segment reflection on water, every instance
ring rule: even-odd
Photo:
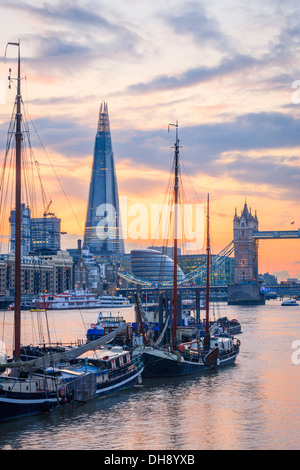
[[[264,306],[242,308],[224,305],[223,313],[242,322],[241,351],[235,365],[217,371],[209,370],[200,375],[185,378],[163,379],[145,379],[142,385],[107,398],[95,400],[85,404],[58,410],[52,413],[6,423],[0,423],[0,449],[63,449],[144,450],[253,449],[298,449],[300,445],[298,426],[300,418],[300,367],[292,364],[292,343],[300,337],[300,308],[291,310],[282,308],[279,301],[270,301]],[[62,341],[84,338],[83,319],[87,327],[96,320],[97,311],[83,312],[53,312],[53,320],[49,321],[51,333],[58,332]],[[125,309],[121,312],[127,320],[133,321],[133,310]],[[23,323],[27,329],[26,336],[30,334],[29,326],[30,314],[26,311]]]

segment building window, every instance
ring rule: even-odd
[[[248,265],[248,259],[240,259],[239,262],[240,265]]]

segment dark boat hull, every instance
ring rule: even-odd
[[[0,395],[0,421],[4,421],[39,414],[45,412],[49,412],[58,407],[59,405],[56,394],[47,394],[43,393],[37,394],[33,394],[6,392]]]
[[[82,400],[73,400],[73,384],[67,385],[67,391],[69,392],[65,398],[57,397],[56,393],[18,393],[0,390],[0,421],[4,421],[53,411],[57,407],[89,401],[90,399],[106,397],[106,396],[117,393],[123,390],[131,388],[137,383],[139,377],[142,373],[144,367],[142,363],[130,371],[123,373],[118,372],[107,381],[97,385],[96,388],[86,389],[82,395]]]
[[[144,367],[141,363],[141,365],[131,372],[123,376],[117,376],[109,381],[109,383],[104,383],[97,386],[96,398],[104,397],[132,387],[137,383],[139,375],[141,377]]]
[[[150,378],[159,377],[173,377],[189,375],[200,373],[206,371],[211,368],[201,362],[181,360],[181,361],[172,360],[171,357],[160,358],[148,352],[144,352],[142,356],[144,364],[144,370],[141,376]],[[239,351],[226,355],[220,360],[219,364],[214,367],[217,368],[232,364],[236,359]]]

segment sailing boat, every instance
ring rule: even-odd
[[[174,287],[173,300],[173,306],[171,322],[172,326],[172,339],[170,345],[163,347],[159,346],[162,336],[156,342],[154,346],[147,344],[147,337],[143,333],[144,345],[139,348],[142,352],[143,361],[145,365],[143,375],[146,377],[170,377],[193,374],[212,368],[223,366],[233,363],[239,353],[240,345],[240,341],[230,336],[214,336],[214,331],[217,327],[217,323],[210,327],[209,314],[209,289],[210,277],[209,273],[210,261],[209,194],[207,198],[207,267],[206,290],[206,310],[205,333],[204,337],[198,337],[190,342],[178,344],[177,331],[177,223],[177,214],[176,209],[178,201],[179,146],[178,131],[178,123],[176,123],[176,138],[174,160],[175,179],[174,190],[175,209],[174,214],[174,264],[173,283]],[[167,327],[168,318],[164,325]]]
[[[121,348],[101,351],[100,356],[91,359],[88,353],[96,350],[119,334],[126,330],[126,325],[122,325],[113,332],[92,342],[54,354],[43,355],[35,359],[27,361],[22,361],[21,354],[21,169],[22,165],[21,152],[22,133],[21,124],[22,117],[21,109],[20,43],[7,43],[18,47],[18,74],[17,81],[15,141],[16,145],[15,222],[15,271],[14,346],[13,357],[11,361],[4,361],[6,356],[3,352],[0,356],[0,421],[51,411],[59,406],[78,402],[82,402],[118,391],[133,386],[137,381],[143,370],[143,365],[138,357],[132,358],[131,354]]]

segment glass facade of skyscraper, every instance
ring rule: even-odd
[[[56,251],[60,250],[61,246],[61,219],[54,217],[45,217],[41,218],[31,218],[31,245],[32,251],[37,252],[44,250],[51,250]]]
[[[97,132],[95,140],[94,155],[86,220],[84,242],[84,247],[86,247],[97,257],[124,253],[124,242],[122,238],[119,205],[118,191],[111,137],[110,127],[107,104],[102,102],[100,109]]]
[[[31,250],[31,211],[29,207],[27,207],[22,202],[21,207],[21,255],[24,256],[28,255]],[[10,239],[10,250],[13,251],[15,250],[15,210],[11,210],[9,221],[10,223],[10,230],[11,234]]]
[[[218,263],[218,255],[211,254],[211,262],[216,262],[216,267],[210,269],[210,280],[211,286],[226,285],[230,285],[234,283],[234,257],[229,257],[222,262],[223,263]],[[203,274],[195,280],[195,285],[200,286],[206,286],[206,254],[191,254],[189,255],[182,255],[178,256],[178,264],[181,268],[185,275],[191,273],[197,269],[201,270],[203,267]]]

